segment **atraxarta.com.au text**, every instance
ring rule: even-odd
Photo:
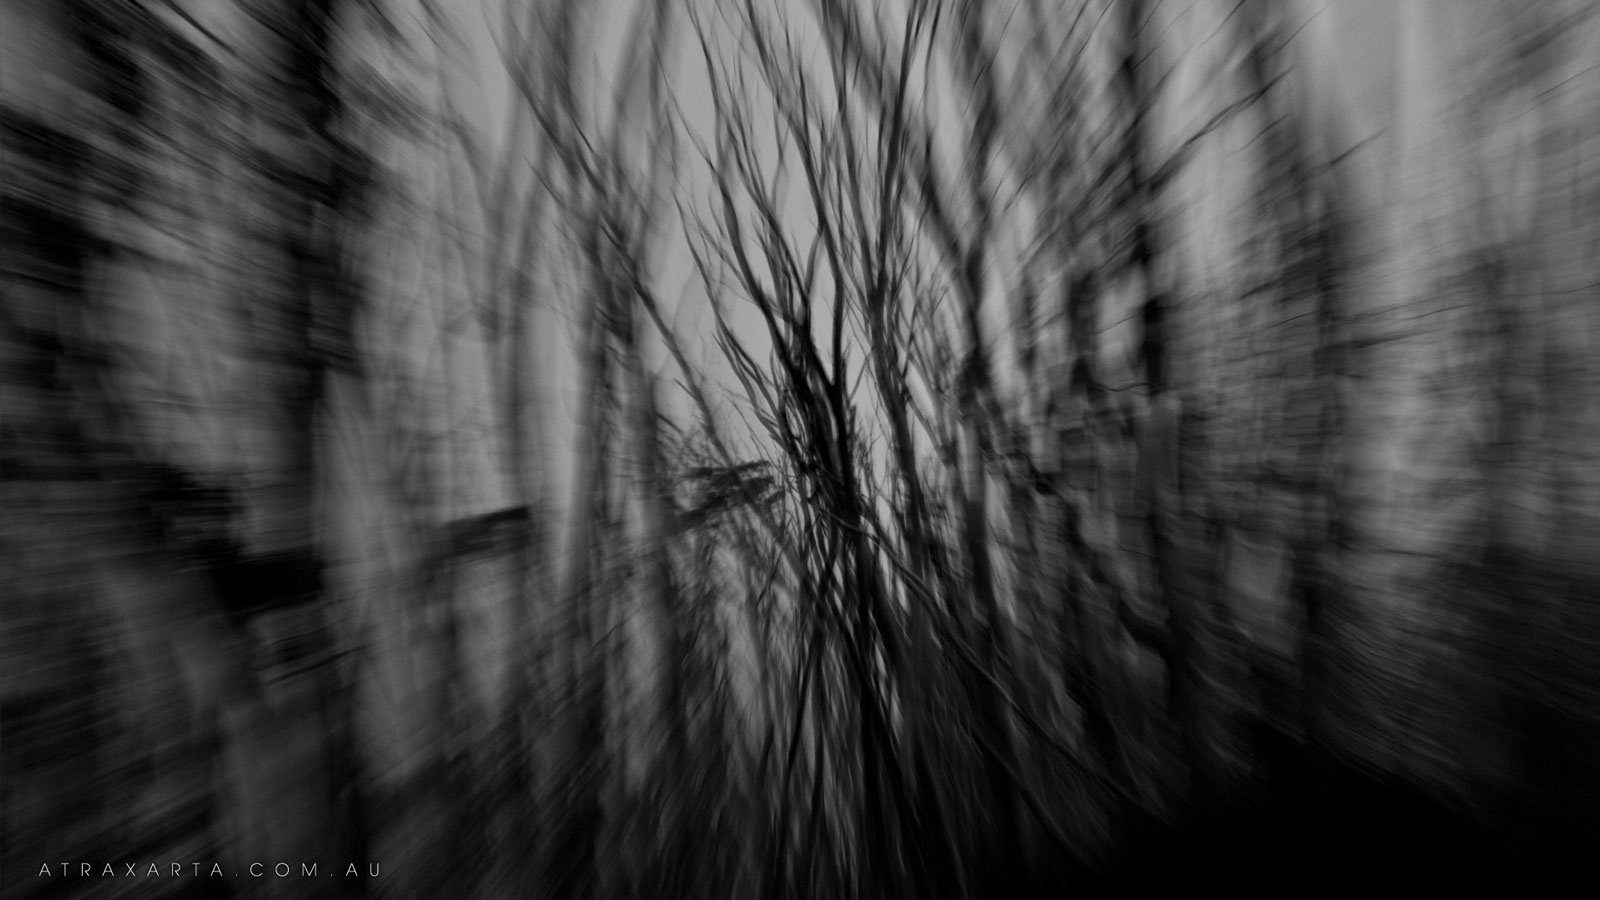
[[[237,869],[228,870],[221,863],[183,862],[157,863],[124,863],[61,862],[57,863],[42,863],[38,871],[38,877],[203,877],[224,878],[228,877],[277,878],[302,877],[378,877],[381,869],[380,863],[367,863],[362,866],[352,863],[324,867],[317,863],[270,863],[254,862]]]

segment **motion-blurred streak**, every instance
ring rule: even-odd
[[[0,0],[0,893],[5,897],[988,897],[1215,889],[1246,895],[1464,886],[1535,890],[1600,847],[1599,321],[1593,248],[1600,237],[1600,25],[1587,2],[1305,2],[696,0]]]

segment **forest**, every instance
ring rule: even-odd
[[[1600,155],[1600,24],[1589,1],[1255,0],[0,0],[0,898],[963,898],[1516,892],[1592,882],[1600,830]]]

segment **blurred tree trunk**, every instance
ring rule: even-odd
[[[1207,624],[1202,590],[1191,579],[1189,570],[1195,550],[1185,535],[1179,478],[1183,397],[1174,389],[1172,323],[1175,300],[1166,290],[1172,264],[1162,267],[1158,197],[1150,134],[1159,77],[1150,71],[1160,59],[1150,31],[1152,10],[1143,0],[1124,0],[1122,8],[1122,54],[1118,73],[1121,89],[1129,104],[1123,156],[1127,171],[1127,211],[1131,233],[1126,265],[1141,299],[1142,329],[1140,352],[1148,393],[1147,410],[1136,435],[1137,491],[1135,502],[1145,520],[1149,537],[1154,589],[1167,613],[1168,651],[1166,656],[1169,709],[1179,736],[1181,758],[1187,770],[1190,814],[1203,822],[1208,813],[1212,787],[1210,723],[1203,657],[1207,650]]]
[[[290,447],[281,497],[265,499],[277,509],[279,533],[264,536],[269,546],[285,547],[306,570],[300,578],[313,592],[304,598],[313,620],[311,640],[325,649],[325,662],[310,675],[317,683],[320,723],[327,742],[326,781],[333,793],[329,798],[331,833],[319,841],[318,853],[366,872],[368,825],[363,797],[366,785],[355,750],[352,689],[353,658],[350,641],[339,629],[346,617],[339,597],[329,591],[324,573],[322,440],[329,431],[327,418],[339,412],[330,405],[330,378],[352,370],[351,322],[357,299],[347,275],[344,244],[353,223],[349,216],[360,189],[355,153],[339,132],[343,103],[339,93],[338,32],[343,4],[338,0],[295,0],[276,11],[287,45],[280,64],[290,118],[285,124],[294,148],[284,160],[280,195],[284,248],[289,267],[285,304],[290,372],[282,400],[284,431]],[[364,896],[365,878],[337,880],[344,896]]]
[[[638,571],[639,629],[629,647],[629,659],[646,660],[641,677],[630,672],[627,682],[642,695],[641,718],[629,751],[637,756],[630,791],[645,818],[643,834],[650,841],[633,849],[639,858],[623,862],[630,865],[646,860],[657,864],[643,870],[644,881],[674,893],[687,887],[672,880],[685,864],[686,848],[670,843],[690,826],[681,816],[690,766],[684,669],[687,661],[686,616],[674,583],[667,541],[674,531],[667,482],[663,475],[654,382],[646,368],[638,340],[636,306],[631,296],[619,296],[615,327],[626,385],[630,423],[627,453],[631,460],[632,490],[637,502],[638,526],[634,565]],[[594,260],[597,269],[626,268],[629,262]]]
[[[1001,123],[998,90],[987,66],[993,52],[982,33],[983,18],[976,4],[959,3],[955,54],[962,71],[970,79],[977,119],[967,137],[968,151],[963,180],[973,219],[959,227],[947,220],[934,223],[946,237],[946,261],[957,292],[964,344],[962,365],[956,388],[961,454],[961,533],[965,548],[966,582],[973,596],[968,611],[987,683],[968,687],[981,729],[996,832],[988,851],[993,854],[993,867],[985,877],[984,889],[1003,890],[1005,885],[1025,879],[1019,754],[1013,717],[1010,709],[1015,661],[1010,620],[1000,601],[992,558],[988,494],[992,441],[1000,437],[1004,424],[988,414],[995,394],[982,313],[988,252],[995,225],[991,203],[992,171]]]
[[[1285,27],[1275,18],[1280,11],[1252,2],[1243,8],[1238,22],[1250,92],[1260,97],[1264,115],[1264,156],[1260,200],[1277,241],[1273,249],[1282,274],[1278,288],[1284,323],[1280,345],[1284,354],[1281,438],[1283,450],[1266,478],[1286,498],[1291,577],[1290,592],[1301,619],[1301,700],[1296,723],[1308,745],[1318,749],[1327,741],[1333,688],[1334,622],[1345,613],[1340,600],[1341,567],[1350,561],[1345,474],[1344,415],[1341,392],[1346,373],[1344,324],[1339,295],[1338,210],[1317,172],[1306,138],[1289,109],[1284,61],[1275,50]]]

